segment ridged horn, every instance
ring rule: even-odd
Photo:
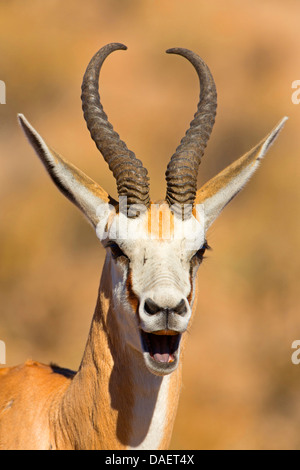
[[[167,191],[166,199],[169,205],[179,206],[180,213],[186,204],[185,217],[189,217],[196,197],[198,169],[208,141],[212,131],[215,120],[217,104],[217,93],[215,83],[211,73],[208,67],[202,59],[196,54],[189,50],[180,48],[174,48],[166,51],[168,53],[181,55],[189,61],[194,67],[198,75],[200,82],[200,98],[196,112],[188,130],[171,158],[166,171]]]
[[[127,208],[133,204],[140,204],[148,207],[150,203],[149,190],[149,179],[147,175],[147,171],[143,166],[142,162],[136,158],[134,153],[128,149],[125,143],[114,130],[107,117],[100,102],[100,96],[98,91],[100,70],[104,61],[108,55],[117,50],[126,50],[127,46],[117,43],[111,43],[101,48],[92,58],[86,70],[82,84],[82,107],[85,119],[92,138],[98,149],[102,154],[116,180],[118,193],[119,197],[127,197]]]

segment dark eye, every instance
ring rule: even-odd
[[[110,248],[112,255],[113,259],[116,259],[120,257],[124,257],[128,259],[127,255],[124,253],[117,243],[113,242],[112,242],[108,244],[109,249]]]
[[[202,261],[204,256],[205,252],[211,248],[209,246],[206,241],[203,246],[197,251],[193,257],[195,259],[199,259],[197,260]]]

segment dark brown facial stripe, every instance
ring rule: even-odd
[[[128,270],[128,275],[126,283],[127,298],[132,308],[135,313],[138,313],[139,304],[139,300],[135,293],[134,292],[132,286],[132,276],[130,268]]]
[[[190,306],[193,299],[193,276],[191,272],[190,277],[190,285],[191,287],[189,295],[188,294],[187,299]]]

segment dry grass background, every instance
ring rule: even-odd
[[[45,362],[53,361],[70,368],[78,368],[91,321],[104,254],[92,230],[74,207],[57,192],[15,122],[17,112],[23,112],[52,146],[115,195],[114,181],[90,138],[82,116],[80,98],[81,79],[88,61],[98,48],[109,42],[124,42],[129,48],[127,52],[116,52],[105,64],[100,81],[104,106],[115,128],[149,170],[153,197],[160,198],[164,193],[164,173],[169,159],[191,120],[198,98],[198,85],[194,70],[183,58],[165,55],[166,48],[178,46],[195,50],[207,61],[215,77],[219,96],[218,117],[199,175],[199,185],[257,143],[285,114],[290,117],[285,129],[249,185],[216,222],[208,239],[213,249],[200,271],[198,313],[192,328],[184,361],[184,384],[172,442],[172,449],[295,449],[300,447],[300,367],[291,364],[291,342],[300,337],[299,292],[300,257],[299,188],[299,148],[300,108],[291,103],[291,82],[300,78],[299,27],[300,6],[298,1],[252,0],[205,1],[199,0],[63,0],[0,0],[0,77],[7,85],[7,105],[0,105],[0,338],[7,343],[7,365],[19,363],[30,357]]]

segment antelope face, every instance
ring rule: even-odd
[[[194,298],[196,272],[203,258],[207,245],[205,241],[203,220],[197,212],[197,218],[193,216],[186,221],[179,220],[173,213],[165,202],[164,204],[151,204],[149,210],[138,217],[129,219],[121,214],[115,215],[102,242],[106,248],[111,267],[114,293],[114,310],[118,317],[118,322],[126,333],[126,343],[143,353],[145,364],[152,373],[163,375],[172,372],[178,365],[182,335],[187,329],[192,313]],[[103,239],[101,223],[97,231],[99,238]]]
[[[194,301],[195,277],[207,246],[205,235],[209,227],[227,204],[245,185],[257,168],[262,158],[279,133],[286,119],[285,117],[274,130],[255,147],[197,190],[197,175],[202,156],[214,124],[217,98],[214,80],[207,66],[199,56],[185,49],[171,49],[167,52],[182,55],[194,66],[200,80],[201,90],[197,111],[189,129],[169,162],[166,173],[167,188],[165,202],[157,205],[150,203],[149,182],[147,171],[114,130],[103,110],[98,91],[99,72],[105,59],[113,51],[127,48],[121,44],[109,44],[98,51],[88,65],[82,84],[82,103],[85,119],[92,138],[116,179],[119,201],[115,201],[96,183],[50,148],[23,115],[19,115],[20,123],[25,133],[55,184],[84,214],[96,230],[107,251],[106,263],[111,281],[111,298],[123,341],[143,354],[146,366],[154,374],[164,375],[174,371],[178,365],[181,339],[189,324]]]

